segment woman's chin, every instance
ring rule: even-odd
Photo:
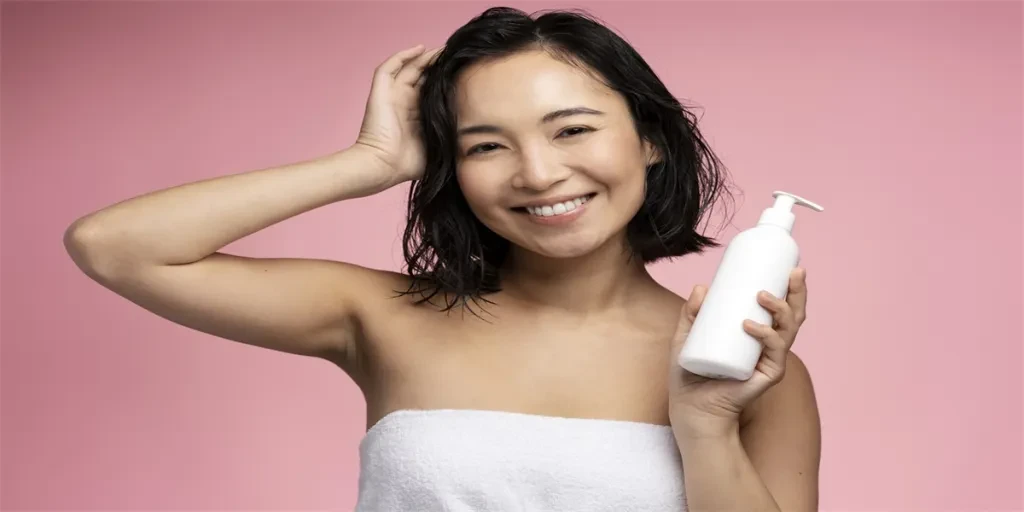
[[[590,239],[578,239],[574,240],[567,238],[539,241],[541,240],[533,240],[520,245],[521,248],[534,255],[539,257],[551,259],[576,259],[588,256],[596,251],[603,245],[600,240]]]

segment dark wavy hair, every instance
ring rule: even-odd
[[[423,74],[419,100],[420,120],[427,164],[422,179],[414,182],[409,190],[407,223],[402,242],[407,273],[413,280],[404,294],[418,294],[422,303],[442,295],[445,310],[500,290],[499,270],[508,253],[510,243],[485,226],[472,213],[456,179],[457,147],[454,93],[460,73],[472,64],[528,50],[542,49],[557,58],[583,68],[626,98],[639,136],[659,149],[660,162],[647,167],[644,203],[627,226],[627,239],[631,255],[647,262],[699,252],[719,242],[696,231],[721,196],[727,192],[725,171],[697,129],[697,118],[676,99],[633,47],[591,15],[575,10],[542,11],[536,19],[522,10],[498,6],[487,10],[454,32]]]

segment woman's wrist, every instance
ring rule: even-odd
[[[740,422],[738,416],[717,416],[703,413],[687,414],[674,414],[671,421],[674,434],[678,444],[690,446],[696,443],[728,443],[739,439]]]
[[[395,174],[388,164],[372,151],[358,145],[353,145],[344,149],[328,154],[316,159],[328,168],[330,172],[338,178],[343,187],[339,188],[340,193],[336,200],[344,200],[369,196],[382,192],[405,181]]]
[[[742,448],[738,425],[731,429],[727,428],[711,430],[701,430],[673,428],[677,446],[684,456],[689,452],[697,450],[705,450],[711,448],[718,450],[727,450],[736,447]]]

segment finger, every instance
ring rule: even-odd
[[[786,300],[792,309],[797,326],[801,325],[806,319],[807,289],[806,284],[806,269],[798,268],[791,273],[789,283],[789,287]]]
[[[378,78],[394,78],[404,65],[422,53],[424,49],[424,45],[420,44],[413,47],[398,52],[392,55],[377,67],[374,75]]]
[[[420,70],[427,67],[435,62],[437,58],[446,47],[442,45],[431,49],[425,52],[422,57],[422,61],[419,63],[420,59],[417,59]]]
[[[438,47],[422,53],[414,58],[403,66],[396,76],[396,81],[410,85],[417,85],[421,78],[424,70],[433,60],[439,53],[442,47]]]
[[[706,287],[697,284],[692,290],[690,295],[686,300],[680,313],[676,331],[673,340],[673,356],[677,353],[688,334],[706,294]]]
[[[695,319],[699,311],[701,305],[706,295],[707,290],[705,286],[700,285],[696,285],[692,290],[690,295],[686,301],[684,308],[684,320],[691,324]]]
[[[792,309],[788,302],[777,297],[766,291],[760,291],[757,296],[757,302],[771,313],[774,323],[778,327],[779,331],[787,333],[796,333],[799,327],[794,316]]]
[[[789,345],[785,339],[775,330],[770,327],[747,319],[743,324],[744,330],[763,345],[762,358],[759,364],[759,369],[775,382],[781,379],[784,372]]]

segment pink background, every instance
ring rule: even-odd
[[[357,130],[373,67],[393,51],[421,42],[434,46],[485,6],[473,3],[64,3],[4,3],[2,14],[2,169],[2,509],[350,509],[356,500],[357,450],[365,419],[362,398],[347,377],[325,363],[226,342],[167,323],[88,281],[62,251],[61,232],[75,217],[132,195],[206,177],[296,161],[349,145]],[[826,206],[825,213],[799,212],[796,230],[809,271],[810,317],[796,346],[813,373],[823,418],[822,511],[1020,510],[1022,503],[1022,8],[1020,3],[621,3],[586,6],[627,35],[675,92],[704,108],[704,129],[746,195],[726,237],[751,224],[776,188],[801,194]],[[229,248],[250,255],[329,257],[397,270],[404,188],[374,197],[324,208],[259,233]],[[658,278],[680,294],[711,278],[720,251],[655,267]],[[525,4],[530,10],[562,4]]]

